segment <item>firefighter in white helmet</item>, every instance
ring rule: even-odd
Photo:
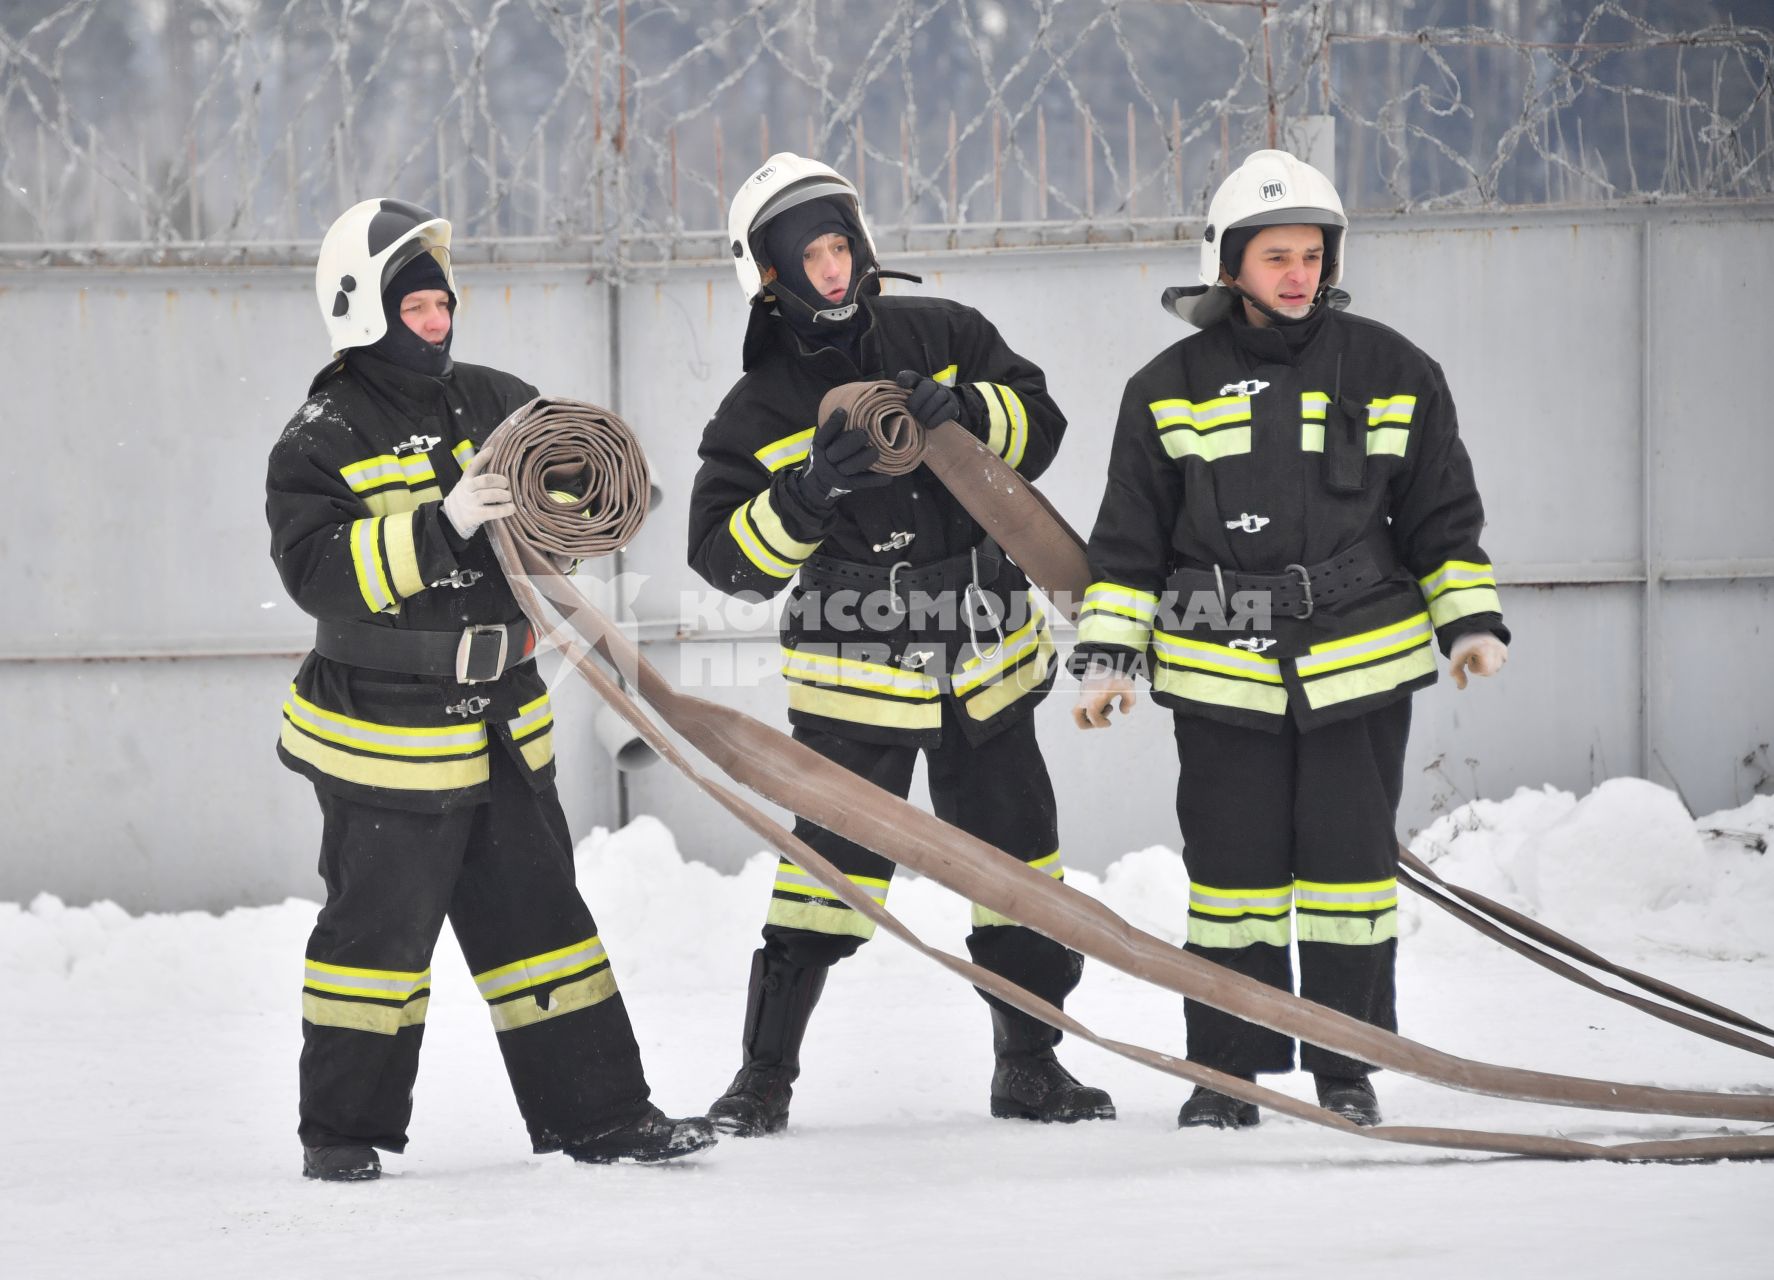
[[[317,621],[316,643],[289,688],[278,751],[284,763],[313,783],[324,818],[320,867],[328,894],[305,951],[299,1130],[306,1177],[341,1181],[377,1178],[380,1150],[403,1151],[429,996],[431,951],[447,916],[486,1001],[532,1146],[591,1162],[671,1159],[714,1141],[706,1119],[671,1120],[652,1105],[625,1007],[591,915],[574,886],[571,841],[555,788],[549,695],[533,661],[535,640],[496,562],[484,527],[515,510],[504,476],[463,474],[477,448],[505,417],[537,396],[536,388],[505,372],[452,360],[458,294],[449,255],[450,223],[408,202],[375,198],[347,209],[324,237],[315,285],[332,355],[270,453],[266,494],[272,556],[291,598]]]
[[[1111,711],[1133,709],[1135,676],[1149,679],[1155,701],[1172,710],[1181,769],[1176,802],[1191,883],[1188,949],[1280,988],[1291,987],[1290,939],[1298,941],[1300,994],[1375,1025],[1395,1029],[1396,835],[1411,692],[1436,680],[1435,645],[1448,657],[1455,684],[1501,670],[1508,638],[1490,560],[1478,543],[1483,511],[1447,384],[1437,363],[1388,327],[1344,311],[1349,224],[1331,181],[1292,154],[1259,150],[1225,180],[1211,201],[1196,285],[1166,291],[1164,306],[1200,330],[1166,349],[1128,381],[1111,450],[1106,490],[1089,546],[1092,574],[1071,666],[1084,682],[1073,713],[1081,728],[1107,727]],[[1189,1058],[1241,1078],[1293,1069],[1295,1047],[1289,1038],[1193,1001],[1186,1006]],[[1320,1104],[1361,1125],[1380,1122],[1369,1064],[1305,1044],[1299,1062],[1314,1074]],[[1257,1107],[1199,1087],[1180,1110],[1180,1125],[1243,1128],[1259,1123]]]
[[[692,566],[718,590],[757,598],[778,595],[798,576],[782,628],[790,718],[795,738],[885,789],[906,795],[920,750],[926,756],[933,807],[940,816],[1058,879],[1062,874],[1053,791],[1034,733],[1032,710],[1051,688],[1055,659],[1048,626],[1028,597],[1027,580],[926,468],[896,479],[870,470],[878,455],[862,431],[847,431],[842,409],[818,421],[820,398],[833,387],[861,380],[896,377],[910,392],[909,411],[928,427],[956,419],[1031,480],[1050,465],[1066,426],[1038,367],[1012,350],[979,312],[943,299],[880,295],[880,266],[852,184],[823,164],[783,152],[746,179],[732,202],[729,246],[751,314],[743,352],[744,373],[705,428],[690,506],[689,555]],[[709,1113],[720,1129],[741,1136],[784,1128],[803,1035],[830,968],[873,934],[872,925],[785,859],[779,869],[749,987],[741,1070]],[[994,1116],[1066,1122],[1113,1116],[1109,1096],[1074,1079],[1053,1055],[1058,1032],[989,996],[996,1062],[988,1100]],[[968,948],[977,961],[1058,1005],[1080,980],[1081,957],[1059,944],[976,905]],[[885,897],[894,864],[803,819],[795,832],[878,900]]]

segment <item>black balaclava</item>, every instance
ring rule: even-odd
[[[411,293],[424,290],[442,290],[449,293],[449,304],[453,316],[457,299],[440,264],[431,252],[424,250],[394,274],[384,289],[382,298],[386,327],[384,336],[365,350],[404,369],[434,377],[442,377],[450,372],[452,365],[449,349],[454,335],[453,325],[443,342],[435,345],[427,342],[407,326],[400,316],[401,302]]]
[[[786,209],[763,226],[761,240],[766,264],[778,272],[770,284],[772,293],[790,293],[793,299],[779,301],[779,313],[802,340],[813,346],[834,346],[851,352],[853,358],[867,319],[860,309],[847,319],[836,322],[815,319],[814,313],[855,303],[865,275],[873,268],[866,243],[841,203],[830,197],[820,197]],[[844,302],[835,304],[821,296],[807,276],[802,259],[806,246],[821,236],[834,233],[844,235],[851,245],[852,272]]]

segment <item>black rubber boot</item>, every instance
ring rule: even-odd
[[[1316,1092],[1320,1106],[1362,1127],[1377,1126],[1381,1121],[1381,1114],[1373,1086],[1367,1076],[1341,1077],[1343,1076],[1315,1075]]]
[[[717,1140],[710,1121],[701,1117],[679,1119],[666,1116],[658,1107],[650,1105],[639,1117],[587,1140],[565,1146],[563,1151],[574,1160],[589,1163],[610,1163],[625,1160],[647,1163],[675,1159],[712,1146]]]
[[[775,1134],[786,1127],[793,1083],[799,1075],[799,1053],[810,1016],[822,992],[830,965],[798,965],[760,948],[753,956],[743,1041],[744,1063],[725,1093],[712,1104],[707,1114],[715,1129],[741,1138]]]
[[[327,1181],[349,1181],[374,1180],[380,1177],[381,1169],[378,1153],[369,1145],[335,1145],[303,1148],[303,1177]]]
[[[1116,1112],[1110,1096],[1101,1089],[1081,1084],[1057,1060],[1053,1047],[1060,1033],[1028,1015],[992,1004],[995,1067],[991,1084],[990,1110],[993,1117],[1021,1119],[1046,1123],[1069,1123],[1097,1119],[1115,1119]]]
[[[1255,1104],[1242,1101],[1203,1086],[1197,1086],[1179,1112],[1178,1127],[1205,1127],[1219,1129],[1238,1129],[1256,1127],[1260,1122],[1260,1110]]]

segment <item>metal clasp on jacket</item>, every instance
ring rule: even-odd
[[[916,534],[912,532],[900,531],[895,531],[888,540],[882,543],[872,545],[872,549],[878,553],[906,548],[915,538]]]
[[[979,580],[979,550],[976,545],[971,551],[971,578],[965,590],[963,603],[969,630],[969,643],[977,661],[984,663],[1002,652],[1005,645],[1005,636],[1002,618],[991,609]],[[990,620],[990,627],[996,634],[996,642],[989,651],[982,651],[978,641],[979,632],[974,623],[976,601],[981,615]]]
[[[429,584],[433,588],[449,587],[459,589],[471,586],[485,575],[481,571],[470,569],[457,569],[446,577]]]
[[[492,705],[492,699],[480,696],[471,696],[464,698],[461,702],[445,707],[445,714],[460,715],[466,718],[479,715]]]

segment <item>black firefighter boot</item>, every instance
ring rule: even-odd
[[[1115,1119],[1116,1111],[1106,1091],[1080,1083],[1058,1061],[1053,1050],[1060,1033],[1029,1015],[992,1004],[991,1009],[996,1063],[991,1085],[990,1110],[994,1117],[1065,1123],[1096,1119]]]
[[[810,1016],[822,992],[830,965],[797,965],[762,948],[753,954],[743,1041],[744,1063],[726,1091],[708,1110],[708,1117],[718,1131],[740,1137],[752,1137],[778,1133],[786,1126],[793,1084],[799,1073],[799,1053]]]

